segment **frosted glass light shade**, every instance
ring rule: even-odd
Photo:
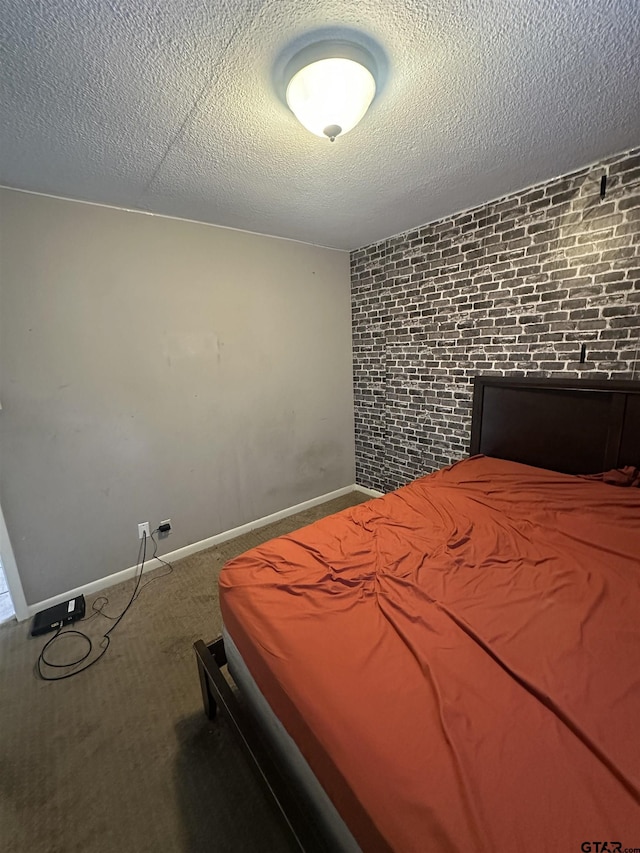
[[[339,134],[343,135],[355,127],[365,114],[376,92],[376,82],[370,71],[357,61],[344,58],[329,58],[313,62],[299,70],[291,79],[286,90],[286,100],[289,107],[303,126],[316,135],[322,137],[327,136],[333,140]]]

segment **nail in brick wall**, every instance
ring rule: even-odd
[[[640,378],[640,148],[597,164],[353,252],[351,260],[357,483],[386,492],[468,454],[473,376],[478,374],[615,378]],[[601,176],[607,175],[606,198],[600,198]],[[579,363],[581,344],[586,344],[586,362]]]

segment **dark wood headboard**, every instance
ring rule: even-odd
[[[592,474],[627,465],[640,466],[640,382],[615,380],[594,382],[576,379],[543,379],[492,377],[475,377],[474,382],[474,398],[470,455],[479,453],[570,474]]]

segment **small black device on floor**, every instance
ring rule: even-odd
[[[36,636],[56,630],[65,624],[73,622],[84,617],[85,613],[85,600],[83,595],[78,595],[68,601],[53,606],[37,613],[34,617],[31,630],[31,636]]]

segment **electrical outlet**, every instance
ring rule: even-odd
[[[150,528],[148,520],[147,522],[139,523],[138,526],[138,535],[139,539],[143,539],[145,533],[148,539],[150,536]]]
[[[172,531],[171,519],[166,519],[161,522],[158,528],[159,534],[159,538],[166,538]]]

